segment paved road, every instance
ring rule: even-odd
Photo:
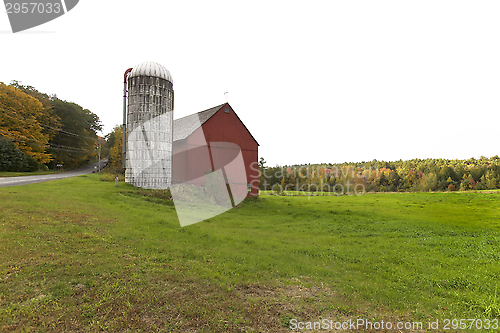
[[[0,187],[13,186],[23,185],[42,182],[53,180],[62,179],[91,173],[98,168],[94,168],[100,163],[96,163],[81,169],[60,173],[56,174],[42,175],[27,176],[13,177],[6,177],[0,178]],[[101,167],[106,164],[109,160],[105,159],[101,161]]]

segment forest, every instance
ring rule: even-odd
[[[297,191],[349,193],[382,192],[418,192],[441,191],[491,190],[500,188],[500,159],[498,155],[488,158],[483,156],[478,159],[472,158],[465,160],[433,159],[424,159],[402,160],[389,162],[374,160],[370,162],[352,163],[303,165],[266,167],[266,161],[262,157],[259,162],[259,189],[264,190],[270,190],[280,193],[284,191]]]
[[[75,103],[62,100],[55,95],[50,95],[40,92],[32,86],[25,86],[14,80],[10,85],[0,82],[0,171],[30,171],[56,169],[58,165],[62,165],[64,169],[71,169],[87,164],[92,160],[96,160],[99,147],[105,145],[105,139],[96,135],[102,128],[101,122],[97,115]]]

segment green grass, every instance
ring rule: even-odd
[[[390,193],[359,196],[292,197],[264,195],[214,218],[183,228],[179,226],[173,203],[159,191],[138,190],[122,182],[117,189],[112,182],[102,182],[96,174],[18,187],[0,188],[0,329],[8,331],[164,331],[233,332],[286,331],[291,318],[307,321],[328,318],[334,320],[358,319],[428,322],[430,318],[500,318],[500,307],[497,292],[500,276],[500,193]]]
[[[14,177],[25,176],[38,175],[42,175],[58,173],[60,172],[52,170],[43,171],[39,170],[41,171],[27,172],[5,172],[7,171],[0,172],[0,178],[3,177]]]

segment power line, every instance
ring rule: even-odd
[[[65,151],[79,153],[88,153],[86,152],[80,151],[68,149],[52,147],[49,146],[49,147],[41,145],[31,142],[26,142],[26,141],[13,138],[7,136],[3,136],[17,142],[21,142],[27,144],[40,147],[43,147],[47,149],[51,149]]]
[[[9,135],[14,135],[32,141],[44,144],[44,145],[48,145],[52,147],[56,146],[64,148],[66,148],[74,150],[87,151],[87,149],[73,147],[55,144],[54,144],[47,142],[47,143],[31,138],[26,137],[22,135],[5,131],[1,130],[0,131]],[[48,146],[43,146],[46,147]]]
[[[3,114],[10,118],[24,123],[29,124],[28,120],[31,122],[31,126],[34,123],[42,126],[56,131],[53,135],[65,135],[71,137],[75,139],[79,138],[90,139],[99,144],[99,151],[101,146],[101,141],[98,136],[97,139],[90,137],[74,133],[57,128],[44,124],[39,121],[35,119],[29,119],[20,115],[24,119],[7,114],[7,110],[17,115],[15,111],[6,109],[1,107],[0,108]],[[38,144],[21,140],[3,135],[8,138],[17,142],[21,142],[26,144],[31,145],[42,147],[48,150],[57,150],[69,152],[80,153],[84,154],[90,152],[85,149],[55,144],[47,142],[47,143],[39,141],[35,139],[31,139],[21,135],[3,131],[0,132],[6,133],[10,135],[14,135],[36,142],[44,144],[42,145]]]
[[[55,128],[55,127],[44,124],[36,120],[32,119],[26,119],[24,116],[24,119],[23,119],[9,115],[4,112],[5,115],[10,118],[21,121],[27,123],[27,122],[25,121],[30,120],[44,127],[52,129],[62,133],[63,134],[69,135],[77,137],[80,137],[92,139],[94,140],[94,138],[88,137],[62,130],[62,129]],[[7,110],[3,109],[1,110],[5,111]]]
[[[73,147],[56,144],[54,144],[47,142],[48,143],[31,138],[29,138],[25,136],[15,133],[8,132],[6,131],[0,130],[0,132],[2,132],[11,135],[15,135],[23,138],[29,140],[51,146],[57,146],[72,149],[78,150],[87,151],[86,149]]]
[[[44,127],[52,129],[67,135],[78,137],[86,138],[90,139],[95,140],[94,138],[77,134],[73,133],[47,125],[42,123],[37,120],[32,119],[28,119],[24,117],[24,119],[18,118],[19,117],[14,117],[5,113],[5,111],[8,111],[4,108],[0,108],[4,113],[7,117],[17,120],[27,123],[27,120],[30,120]]]

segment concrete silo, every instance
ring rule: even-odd
[[[173,108],[174,104],[174,96],[172,79],[170,74],[166,68],[156,62],[145,62],[134,67],[128,76],[127,84],[128,90],[128,104],[126,128],[125,181],[137,187],[152,189],[165,189],[171,185],[172,171]]]

